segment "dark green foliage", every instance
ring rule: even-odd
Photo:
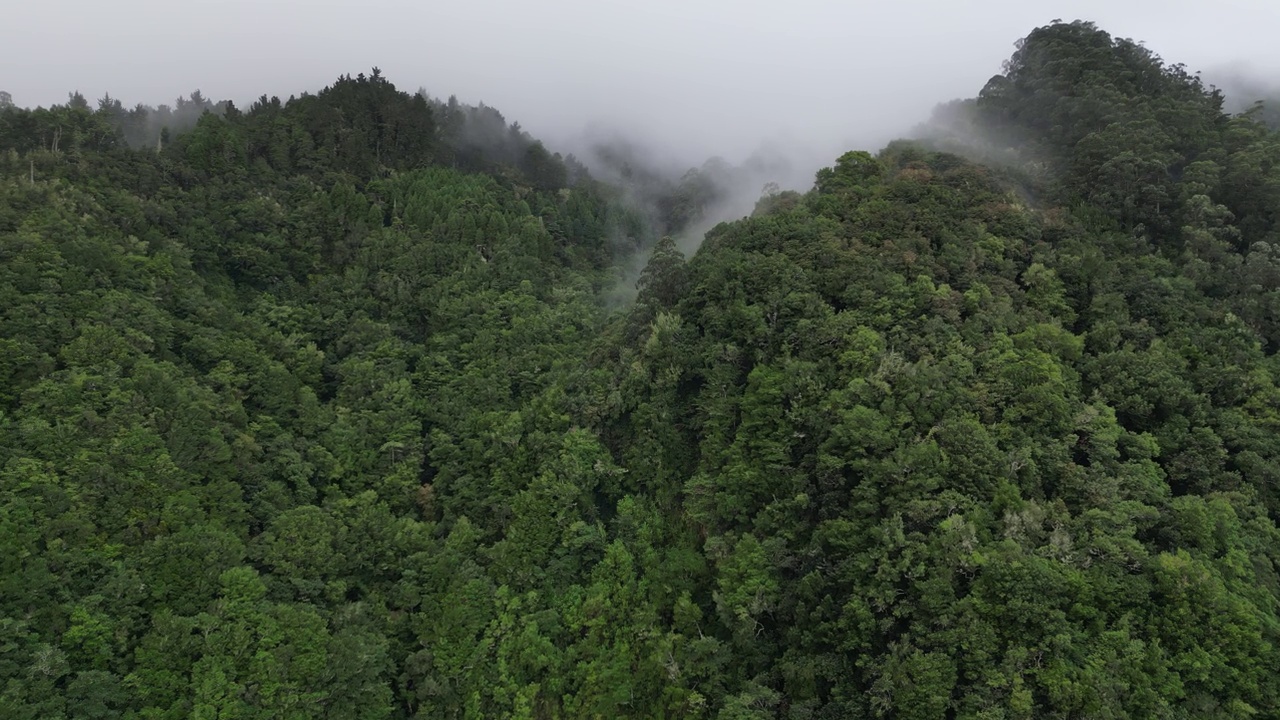
[[[52,110],[0,110],[0,716],[18,718],[864,718],[1271,717],[1280,711],[1280,425],[1276,135],[1251,116],[1223,116],[1218,95],[1134,44],[1076,22],[1037,29],[979,99],[949,110],[1011,143],[998,170],[908,143],[840,156],[806,194],[769,192],[751,218],[716,227],[687,259],[669,237],[654,243],[633,307],[610,315],[603,306],[623,259],[654,230],[688,226],[718,195],[714,161],[670,188],[646,215],[492,111],[400,93],[376,71],[287,102],[263,98],[245,112],[192,95],[197,119],[153,139],[148,112],[75,97]]]

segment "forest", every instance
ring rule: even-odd
[[[1137,43],[1080,20],[1036,27],[977,96],[943,105],[917,138],[836,157],[805,192],[768,189],[748,217],[716,225],[694,253],[673,239],[699,222],[718,189],[709,171],[670,181],[633,169],[605,182],[572,157],[556,154],[493,109],[401,91],[376,69],[285,100],[264,96],[245,109],[194,94],[174,107],[126,109],[113,98],[31,109],[0,102],[0,717],[16,720],[247,720],[463,718],[953,719],[1280,718],[1280,132],[1266,103],[1228,111],[1222,92]],[[615,303],[619,283],[634,283],[634,301]],[[622,269],[640,258],[638,282]]]

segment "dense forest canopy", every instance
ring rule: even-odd
[[[715,226],[695,253],[674,238],[703,220],[734,172],[715,162],[674,181],[650,174],[621,154],[599,180],[579,161],[553,153],[493,109],[402,92],[376,70],[285,101],[264,96],[245,110],[194,94],[175,108],[125,108],[114,99],[25,110],[0,93],[0,718],[296,718],[1251,718],[1280,714],[1280,235],[1280,138],[1260,110],[1226,113],[1222,93],[1137,44],[1077,21],[1036,28],[976,98],[945,105],[920,141],[843,154],[804,193],[768,188],[749,217]],[[647,257],[633,304],[611,311],[607,302],[637,251]]]

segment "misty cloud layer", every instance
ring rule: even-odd
[[[423,87],[434,96],[491,105],[554,149],[590,160],[592,149],[608,138],[624,137],[643,152],[649,166],[679,173],[717,155],[734,166],[769,157],[772,179],[786,187],[806,187],[814,171],[848,148],[876,149],[928,117],[937,103],[975,94],[1028,31],[1057,17],[1092,19],[1112,34],[1140,39],[1166,59],[1199,69],[1235,67],[1233,78],[1280,70],[1280,51],[1271,38],[1280,21],[1280,5],[1264,0],[1219,2],[1137,0],[1123,3],[1105,0],[863,3],[811,0],[788,3],[734,0],[614,2],[563,0],[529,3],[512,0],[301,3],[296,0],[195,0],[191,2],[47,0],[39,3],[11,3],[5,9],[6,40],[0,44],[0,86],[24,106],[59,104],[75,89],[94,100],[109,92],[129,105],[170,103],[193,90],[245,106],[262,94],[282,96],[320,89],[339,75],[378,67],[403,89]]]

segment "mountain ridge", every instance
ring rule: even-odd
[[[650,173],[619,152],[608,181],[544,147],[494,110],[400,92],[375,69],[311,95],[206,113],[170,133],[135,115],[136,143],[113,103],[0,112],[0,714],[16,718],[788,717],[795,718],[1266,717],[1280,709],[1280,544],[1277,236],[1280,138],[1252,115],[1224,114],[1221,95],[1137,45],[1078,21],[1037,27],[976,99],[946,106],[916,141],[840,155],[804,192],[768,187],[750,212],[686,243],[753,174],[714,164],[678,179]],[[609,305],[618,285],[637,287],[633,302]]]

